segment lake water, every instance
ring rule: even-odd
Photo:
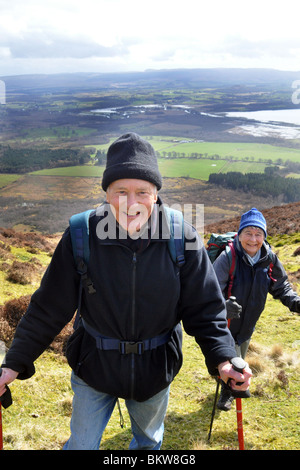
[[[300,139],[300,109],[285,109],[283,110],[264,110],[249,112],[231,112],[225,113],[227,117],[236,118],[242,118],[248,120],[257,121],[257,124],[252,123],[240,125],[228,131],[233,134],[239,134],[252,135],[258,137],[272,137],[286,139]]]
[[[231,117],[235,117],[249,119],[258,121],[263,122],[278,122],[291,124],[300,125],[300,109],[285,109],[283,110],[264,110],[249,112],[230,112],[226,113],[226,116]]]

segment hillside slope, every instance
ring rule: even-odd
[[[60,235],[45,235],[34,232],[22,232],[11,229],[0,228],[0,280],[2,287],[0,294],[0,340],[10,343],[17,323],[26,311],[31,295],[38,286],[42,276],[50,260]],[[290,281],[296,285],[300,282],[300,270],[298,264],[299,243],[300,237],[288,237],[292,234],[300,233],[300,202],[282,206],[278,206],[262,211],[267,220],[268,228],[268,234],[276,239],[276,245],[280,246],[283,236],[287,237],[286,243],[289,247],[289,256],[287,260],[283,254],[283,262],[286,266]],[[228,231],[237,231],[241,217],[234,218],[207,225],[205,229],[205,238],[212,232],[220,233]],[[64,352],[65,342],[71,331],[71,325],[68,325],[50,347],[59,353]]]
[[[291,234],[300,232],[300,202],[297,202],[262,210],[261,211],[266,219],[268,235],[273,236],[281,234]],[[240,216],[210,224],[205,226],[205,233],[221,233],[229,231],[237,231],[240,223]]]
[[[290,450],[299,448],[299,424],[297,420],[299,408],[299,316],[292,313],[278,301],[269,298],[252,340],[247,360],[254,374],[251,386],[251,399],[242,401],[246,450]],[[69,424],[72,407],[72,394],[69,381],[70,370],[63,355],[67,340],[72,331],[72,321],[64,329],[42,356],[36,361],[36,373],[31,379],[24,381],[15,381],[11,388],[15,404],[4,415],[4,444],[6,450],[60,450],[69,435]],[[208,375],[203,358],[191,337],[184,333],[183,347],[185,360],[181,371],[173,382],[166,422],[164,450],[184,450],[189,449],[202,450],[237,450],[236,423],[235,411],[224,413],[216,412],[211,443],[207,444],[207,435],[215,391],[215,381]],[[0,339],[9,347],[17,324],[27,308],[31,295],[36,289],[60,236],[48,236],[33,232],[21,232],[0,228]],[[288,272],[289,279],[300,293],[299,219],[299,203],[263,210],[269,225],[269,232],[280,235],[271,237],[271,242]],[[131,439],[129,419],[125,405],[120,401],[126,425],[124,429],[120,431],[119,416],[115,411],[101,445],[104,450],[126,449]],[[238,229],[239,217],[206,227],[218,231]],[[296,230],[297,234],[287,234]]]

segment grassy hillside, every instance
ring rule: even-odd
[[[300,358],[299,317],[291,312],[278,301],[269,298],[253,337],[247,359],[254,372],[251,389],[252,397],[243,401],[244,430],[246,450],[278,450],[299,449],[299,362]],[[62,352],[64,343],[71,330],[71,325],[36,362],[36,374],[28,381],[16,381],[11,386],[14,402],[13,406],[3,412],[4,444],[6,450],[29,449],[60,449],[68,437],[72,403],[72,392],[70,386],[70,371]],[[163,447],[166,450],[194,450],[198,449],[217,450],[238,449],[235,409],[227,413],[217,411],[210,444],[207,438],[215,390],[215,382],[207,373],[203,357],[193,338],[184,335],[184,365],[172,386]],[[16,323],[24,312],[29,301],[30,295],[35,289],[57,242],[57,238],[49,238],[33,233],[28,234],[2,230],[0,236],[0,271],[2,288],[0,298],[0,340],[10,342]],[[300,233],[291,235],[276,236],[269,240],[286,268],[295,289],[300,293],[300,263],[299,248]],[[102,449],[127,449],[131,439],[130,424],[125,405],[121,399],[121,406],[126,428],[120,429],[117,407],[103,437]]]

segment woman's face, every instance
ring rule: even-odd
[[[245,227],[241,232],[239,236],[239,240],[244,250],[249,256],[254,257],[255,255],[259,250],[262,246],[265,237],[264,232],[260,228],[254,227]]]

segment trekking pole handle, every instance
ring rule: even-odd
[[[232,365],[234,370],[242,374],[244,369],[246,368],[247,364],[242,358],[238,357],[235,357],[230,360],[230,362]],[[226,386],[229,387],[234,398],[248,398],[251,396],[249,390],[241,391],[233,389],[230,387],[230,383],[232,379],[230,378],[227,382]],[[236,386],[237,384],[239,386],[243,384],[243,382],[236,382]]]
[[[232,365],[234,370],[242,374],[243,372],[243,371],[247,365],[247,364],[242,358],[238,357],[235,357],[231,359],[230,362]],[[236,385],[242,385],[242,382],[237,382]]]
[[[8,408],[12,403],[12,398],[10,390],[8,386],[6,384],[6,389],[5,393],[1,396],[0,397],[0,402],[4,408]],[[0,378],[2,374],[2,369],[0,366]]]

